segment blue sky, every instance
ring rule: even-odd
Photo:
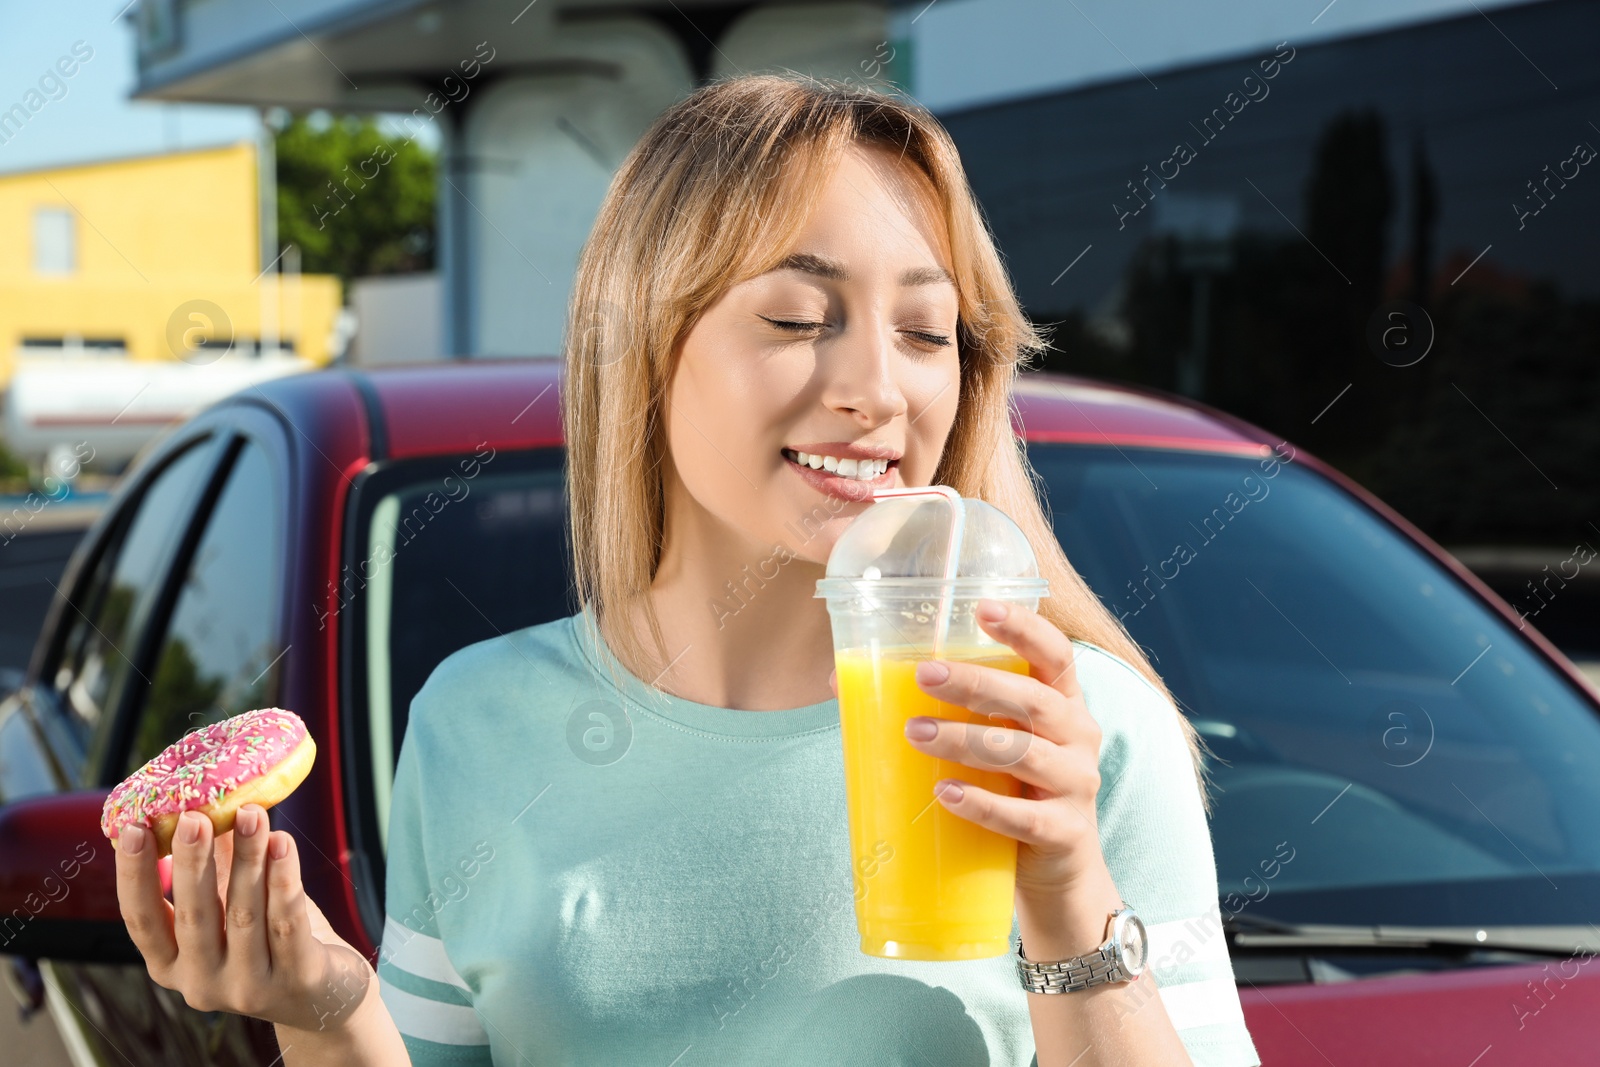
[[[204,105],[178,105],[127,100],[135,75],[132,25],[127,18],[116,18],[128,0],[50,0],[36,3],[8,3],[0,40],[0,112],[23,100],[29,90],[38,90],[40,77],[56,74],[58,58],[71,56],[75,41],[93,53],[70,78],[59,78],[65,89],[41,93],[47,101],[23,126],[0,145],[0,172],[255,138],[260,120],[252,109]]]

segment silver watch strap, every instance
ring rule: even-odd
[[[1046,962],[1029,961],[1024,956],[1022,943],[1019,938],[1017,952],[1017,969],[1022,985],[1030,992],[1050,994],[1074,992],[1098,984],[1123,981],[1129,978],[1109,940],[1097,950],[1085,955],[1060,961]]]

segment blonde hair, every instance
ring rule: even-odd
[[[659,115],[615,173],[578,263],[566,327],[562,411],[567,449],[571,541],[577,596],[598,622],[610,609],[639,601],[659,658],[649,656],[631,625],[609,627],[618,660],[643,664],[668,660],[665,641],[647,593],[659,565],[664,525],[662,466],[666,459],[661,412],[677,346],[703,311],[729,286],[775,267],[790,250],[842,153],[856,145],[885,147],[930,179],[946,229],[959,298],[960,398],[934,482],[995,505],[1014,519],[1032,543],[1051,591],[1039,612],[1071,638],[1089,642],[1126,660],[1170,702],[1173,697],[1136,642],[1069,563],[1041,506],[1034,473],[1012,428],[1012,387],[1020,365],[1049,345],[1021,309],[948,133],[923,106],[886,90],[788,73],[733,76],[705,85]],[[1207,809],[1202,743],[1189,719],[1178,713]]]

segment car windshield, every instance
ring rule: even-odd
[[[1416,545],[1334,484],[1291,460],[1035,443],[1029,455],[1046,484],[1056,531],[1073,565],[1142,646],[1212,750],[1213,834],[1223,909],[1297,921],[1444,925],[1578,923],[1594,915],[1600,883],[1600,725],[1593,706],[1517,632]]]

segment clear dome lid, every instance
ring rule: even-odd
[[[825,578],[818,583],[818,596],[859,594],[865,581],[886,592],[899,585],[920,590],[947,587],[958,594],[969,589],[986,596],[998,591],[1045,596],[1046,580],[1040,577],[1035,553],[1020,527],[1001,510],[979,499],[958,497],[951,493],[946,498],[938,495],[903,496],[880,499],[859,514],[845,529],[829,555]],[[961,512],[959,523],[951,500],[959,501]],[[949,565],[952,550],[958,558],[953,573]]]

